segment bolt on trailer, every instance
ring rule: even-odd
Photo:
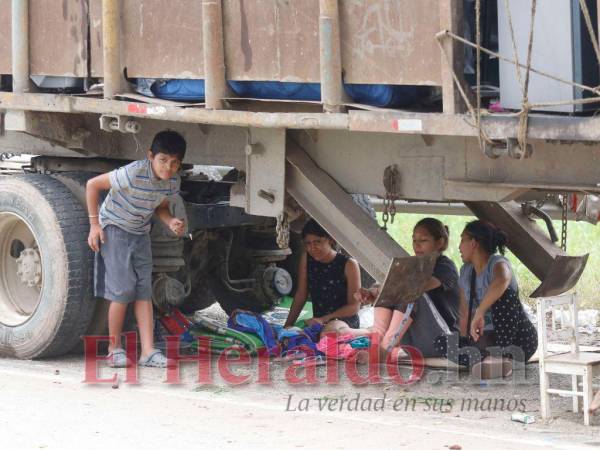
[[[93,264],[87,241],[88,227],[84,193],[87,178],[144,156],[155,132],[168,128],[181,132],[188,142],[181,197],[170,205],[177,216],[186,218],[190,239],[179,239],[156,223],[151,233],[154,264],[153,300],[157,308],[198,309],[218,300],[228,312],[237,307],[262,310],[292,291],[299,244],[297,232],[308,215],[316,219],[374,280],[382,281],[393,257],[408,255],[374,220],[369,198],[379,197],[385,223],[405,208],[424,211],[437,205],[463,205],[478,217],[494,222],[509,235],[509,248],[542,282],[533,295],[556,295],[575,286],[588,258],[566,254],[566,221],[574,217],[598,220],[600,118],[593,114],[598,103],[598,2],[589,0],[466,0],[375,0],[367,2],[328,0],[277,1],[273,0],[173,0],[167,3],[138,0],[0,0],[0,353],[25,358],[59,355],[77,347],[81,336],[105,331],[106,304],[92,298]],[[563,221],[562,246],[548,214],[557,214]],[[548,229],[538,227],[534,218],[544,219]]]

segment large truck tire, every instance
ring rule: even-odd
[[[85,212],[87,211],[86,194],[86,184],[88,180],[98,175],[98,173],[85,171],[79,171],[75,172],[61,172],[50,175],[63,183],[80,203]],[[104,336],[108,335],[108,314],[109,302],[104,299],[94,298],[94,311],[88,327],[84,334],[87,336],[96,336],[100,335]],[[124,326],[125,330],[134,329],[131,314],[129,310]],[[74,352],[79,353],[83,352],[83,343],[74,348]],[[100,201],[103,201],[105,194],[100,197]],[[104,347],[101,344],[100,348]]]
[[[46,175],[33,174],[0,177],[0,355],[26,359],[57,356],[67,353],[77,345],[88,327],[94,310],[92,295],[93,256],[86,242],[89,228],[87,214],[72,193],[60,182]]]

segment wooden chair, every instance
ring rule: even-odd
[[[549,394],[559,394],[573,397],[573,411],[578,414],[579,406],[579,397],[583,398],[584,425],[590,425],[590,417],[589,406],[593,397],[592,386],[593,375],[600,373],[600,354],[579,351],[577,294],[569,294],[556,297],[539,298],[537,310],[538,326],[538,341],[540,386],[541,414],[543,418],[551,417]],[[552,314],[552,330],[567,335],[570,342],[570,351],[559,354],[548,353],[548,339],[546,313],[549,309]],[[549,373],[567,375],[571,375],[572,390],[553,389],[549,387]],[[568,308],[568,324],[562,319],[566,316],[561,313],[561,329],[556,328],[554,310]],[[582,391],[579,391],[578,376],[582,377]]]

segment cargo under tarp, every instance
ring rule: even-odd
[[[321,89],[319,83],[306,83],[267,81],[235,81],[231,80],[227,82],[234,93],[242,98],[249,98],[279,100],[312,101],[319,102],[321,98]],[[408,107],[414,104],[427,93],[427,87],[391,85],[350,84],[344,83],[344,89],[354,102],[372,106],[390,108]],[[205,97],[205,87],[204,80],[169,79],[159,80],[139,79],[138,84],[141,93],[147,93],[146,88],[149,84],[152,94],[158,98],[176,101],[187,101],[202,102]]]

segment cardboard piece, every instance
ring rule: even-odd
[[[431,278],[436,261],[439,255],[436,252],[428,255],[396,258],[393,259],[377,299],[374,306],[380,306],[392,308],[397,306],[415,302],[425,291],[425,287]]]

